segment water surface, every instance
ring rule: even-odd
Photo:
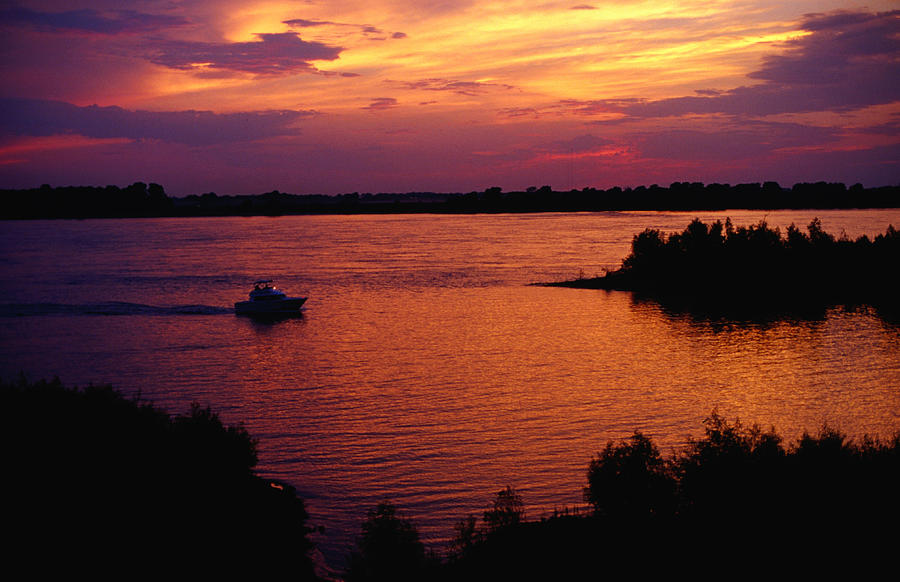
[[[293,483],[307,499],[314,523],[327,529],[318,541],[332,562],[339,563],[365,515],[379,500],[390,499],[415,520],[427,542],[439,543],[452,534],[452,523],[470,513],[480,513],[499,489],[512,484],[523,494],[530,517],[580,503],[589,458],[607,442],[642,429],[667,451],[700,434],[703,420],[714,408],[729,418],[771,425],[790,439],[828,423],[854,435],[889,435],[900,427],[900,329],[869,311],[833,309],[815,316],[761,321],[710,320],[672,311],[625,293],[528,286],[531,282],[559,280],[618,266],[634,234],[647,227],[681,230],[695,215],[705,219],[731,217],[736,226],[765,220],[782,228],[820,217],[827,232],[874,235],[900,223],[900,211],[732,211],[717,213],[594,213],[455,216],[417,215],[0,222],[0,324],[0,374],[7,379],[23,371],[33,379],[59,376],[66,384],[111,383],[129,394],[140,394],[174,413],[185,412],[192,401],[210,405],[229,422],[243,421],[260,442],[260,472]],[[235,316],[232,307],[259,277],[273,277],[288,293],[310,296],[302,318],[267,324]]]

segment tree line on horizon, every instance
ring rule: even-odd
[[[788,188],[769,182],[730,184],[691,182],[675,182],[666,187],[658,185],[602,189],[587,187],[580,190],[557,191],[548,186],[530,187],[522,191],[505,192],[499,187],[465,193],[412,192],[406,193],[350,193],[337,195],[291,194],[275,191],[252,195],[218,195],[213,192],[183,197],[168,197],[160,184],[137,182],[123,188],[116,186],[77,186],[55,187],[45,184],[38,188],[0,191],[0,219],[165,217],[172,216],[231,216],[360,213],[465,213],[669,210],[892,208],[900,208],[900,185],[866,188],[858,183],[848,187],[842,183],[798,183]]]

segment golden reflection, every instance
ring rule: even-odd
[[[330,531],[358,532],[360,514],[372,500],[390,496],[413,508],[435,537],[448,535],[459,516],[478,511],[487,498],[508,483],[523,491],[530,515],[536,518],[559,507],[580,505],[589,458],[609,440],[628,437],[636,428],[652,438],[664,454],[702,432],[702,420],[715,408],[726,418],[772,425],[788,440],[827,421],[854,436],[863,432],[887,436],[896,429],[900,402],[900,328],[871,314],[832,310],[803,317],[755,320],[696,314],[632,297],[631,293],[528,286],[617,263],[627,252],[632,235],[646,227],[681,231],[692,213],[636,212],[607,214],[314,216],[237,218],[9,223],[8,249],[29,249],[31,261],[5,261],[18,274],[9,281],[34,280],[40,294],[66,293],[65,301],[96,302],[97,290],[137,294],[135,301],[145,305],[188,304],[202,295],[211,305],[227,305],[246,294],[244,274],[264,271],[311,299],[307,317],[266,325],[234,316],[8,317],[17,362],[90,380],[99,364],[111,380],[147,390],[145,396],[172,410],[182,410],[195,398],[244,422],[260,440],[261,471],[273,478],[302,483]],[[898,224],[896,211],[824,211],[823,224],[838,224],[852,234],[881,232],[886,222]],[[809,210],[770,212],[770,225],[806,224]],[[730,212],[735,224],[749,224],[762,218],[763,211]],[[130,253],[129,272],[116,277],[124,253]],[[136,283],[132,272],[146,273],[149,284]],[[701,219],[725,218],[726,213],[709,212]],[[26,292],[11,285],[8,294]]]

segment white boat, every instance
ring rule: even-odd
[[[289,297],[282,291],[275,287],[272,280],[259,280],[254,283],[254,287],[249,294],[249,300],[234,303],[235,313],[241,315],[288,315],[299,314],[302,306],[306,301],[307,297]]]

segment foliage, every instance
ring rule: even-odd
[[[485,580],[545,578],[541,569],[547,566],[543,561],[548,548],[545,544],[544,532],[535,529],[536,523],[527,521],[522,495],[513,487],[507,486],[495,494],[491,503],[483,513],[483,520],[480,526],[474,514],[456,523],[456,536],[451,545],[449,560],[443,572],[445,578],[451,580]],[[558,542],[566,538],[560,537]]]
[[[786,452],[782,445],[782,440],[773,429],[764,432],[757,424],[745,428],[738,419],[731,425],[714,411],[705,421],[705,439],[691,439],[686,449],[671,462],[678,482],[679,510],[683,516],[710,519],[715,516],[730,515],[737,519],[748,519],[762,511],[768,513],[781,504],[781,492],[776,486],[780,477],[784,477]]]
[[[150,217],[171,215],[173,210],[173,202],[166,194],[162,186],[155,183],[136,182],[123,188],[111,185],[104,187],[75,186],[52,188],[46,184],[38,188],[27,190],[1,190],[0,194],[5,202],[0,209],[0,216],[4,219],[117,217]]]
[[[864,235],[852,240],[844,233],[839,238],[824,231],[818,219],[812,220],[804,233],[792,223],[784,233],[762,221],[754,225],[735,227],[730,221],[707,224],[695,218],[683,231],[666,234],[656,229],[646,229],[633,237],[631,253],[624,259],[621,268],[594,280],[559,283],[566,286],[632,290],[659,300],[667,305],[686,308],[691,311],[716,310],[733,313],[790,311],[798,313],[813,310],[815,306],[868,304],[876,307],[888,318],[897,307],[897,294],[893,292],[888,280],[893,267],[900,259],[900,236],[892,225],[872,239]]]
[[[484,512],[484,522],[488,533],[496,532],[508,527],[512,527],[524,521],[525,517],[524,504],[521,496],[512,486],[506,486],[506,488],[498,492],[493,502],[492,507]]]
[[[451,546],[451,552],[458,556],[468,552],[492,536],[496,537],[526,521],[526,515],[522,495],[513,487],[508,485],[496,493],[491,504],[483,513],[483,522],[479,527],[477,517],[472,514],[457,522],[454,529],[456,534]]]
[[[900,433],[887,443],[866,437],[858,445],[836,429],[824,426],[815,437],[806,432],[797,443],[786,447],[774,428],[763,430],[757,425],[745,426],[738,420],[730,423],[715,411],[704,421],[705,435],[700,439],[689,439],[687,446],[669,459],[662,459],[651,440],[639,432],[619,444],[609,442],[590,464],[585,497],[598,516],[637,519],[672,517],[683,525],[706,527],[723,520],[750,525],[763,523],[766,528],[781,525],[818,522],[826,515],[834,523],[881,521],[889,516],[900,517],[900,504],[893,493],[900,484]]]
[[[672,496],[674,492],[674,480],[653,441],[636,430],[629,440],[617,445],[612,441],[591,461],[588,471],[588,485],[585,489],[585,498],[599,514],[618,519],[644,520],[656,516],[668,516],[672,511]]]
[[[152,558],[155,567],[170,571],[190,565],[203,564],[204,572],[288,571],[301,579],[314,579],[306,507],[291,485],[259,478],[253,471],[257,461],[256,443],[242,426],[225,426],[211,409],[194,405],[188,414],[173,417],[140,399],[127,399],[109,386],[89,386],[83,389],[64,387],[59,380],[31,382],[0,383],[0,430],[5,473],[3,491],[5,524],[21,540],[44,539],[47,552],[87,555],[102,551],[106,564]]]
[[[362,524],[362,534],[357,543],[357,550],[350,556],[347,577],[348,581],[409,581],[423,579],[427,566],[425,548],[421,541],[417,530],[410,520],[400,515],[392,503],[386,501],[378,504],[376,508],[368,512],[366,521]]]
[[[51,187],[47,183],[39,188],[0,191],[5,204],[0,207],[0,219],[166,216],[279,215],[283,214],[429,212],[462,213],[485,212],[553,212],[631,210],[702,210],[801,208],[897,208],[900,203],[900,186],[867,188],[857,183],[848,188],[842,183],[799,183],[790,188],[782,188],[777,182],[722,184],[718,183],[676,182],[667,187],[657,185],[602,189],[587,187],[580,190],[554,191],[549,185],[528,187],[523,191],[504,192],[501,187],[492,186],[482,192],[454,193],[417,192],[401,193],[346,193],[333,196],[318,194],[297,195],[273,191],[267,193],[218,196],[214,192],[169,199],[160,185],[137,182],[126,188],[81,186]]]
[[[858,443],[828,425],[787,445],[774,429],[727,421],[714,410],[704,422],[704,434],[664,459],[650,437],[638,431],[619,443],[610,441],[590,462],[584,494],[593,512],[527,520],[521,495],[510,485],[499,491],[483,513],[482,523],[473,515],[459,523],[450,559],[441,565],[426,549],[414,524],[387,501],[369,512],[348,569],[347,580],[465,580],[591,578],[601,570],[609,576],[705,566],[779,562],[785,557],[784,547],[799,562],[839,556],[892,556],[893,532],[900,514],[900,431],[886,442],[865,436]],[[4,524],[14,536],[7,549],[36,563],[45,557],[65,561],[72,572],[79,559],[129,573],[152,566],[170,572],[264,576],[285,574],[303,579],[314,579],[305,505],[291,486],[256,477],[257,445],[242,426],[225,426],[212,410],[194,404],[188,414],[172,417],[140,399],[125,399],[108,385],[69,390],[58,381],[20,381],[0,384],[0,439],[2,443]]]
[[[424,580],[593,579],[602,573],[605,577],[670,575],[676,572],[695,573],[698,568],[733,568],[739,563],[742,570],[767,572],[787,565],[808,568],[811,561],[826,560],[830,565],[843,558],[856,566],[893,559],[893,530],[900,513],[900,432],[885,442],[865,436],[858,444],[837,430],[824,425],[816,435],[804,434],[798,441],[787,445],[776,431],[725,419],[714,410],[704,422],[704,434],[664,459],[650,437],[638,431],[620,442],[610,441],[590,462],[584,494],[593,512],[556,514],[536,520],[525,520],[522,498],[512,486],[499,491],[484,513],[482,524],[473,514],[458,522],[448,561],[422,569],[408,568]],[[364,526],[364,539],[375,537],[403,541],[374,546],[365,540],[359,544],[363,554],[381,556],[382,578],[405,579],[393,569],[400,564],[421,564],[422,550],[411,524],[397,517],[392,506],[378,508]],[[389,549],[398,546],[416,549],[407,552]],[[380,579],[362,576],[350,579]]]
[[[731,424],[714,411],[705,421],[705,437],[690,440],[685,448],[662,461],[648,438],[638,433],[619,444],[610,443],[591,463],[585,495],[594,508],[594,519],[601,520],[593,534],[624,560],[635,547],[610,541],[615,534],[640,537],[645,553],[672,558],[682,565],[729,566],[752,557],[753,565],[773,564],[788,560],[797,565],[813,557],[831,560],[853,558],[855,563],[865,555],[866,564],[888,559],[893,534],[883,535],[900,517],[900,432],[886,443],[866,436],[857,444],[837,430],[824,425],[816,435],[804,434],[798,442],[786,446],[774,429],[762,430],[758,425],[744,426],[738,419]],[[652,496],[644,494],[655,476],[669,484]],[[787,536],[790,554],[777,551],[775,536]],[[658,506],[673,509],[671,513],[647,511],[646,499],[653,499]],[[629,558],[642,560],[640,550]]]

